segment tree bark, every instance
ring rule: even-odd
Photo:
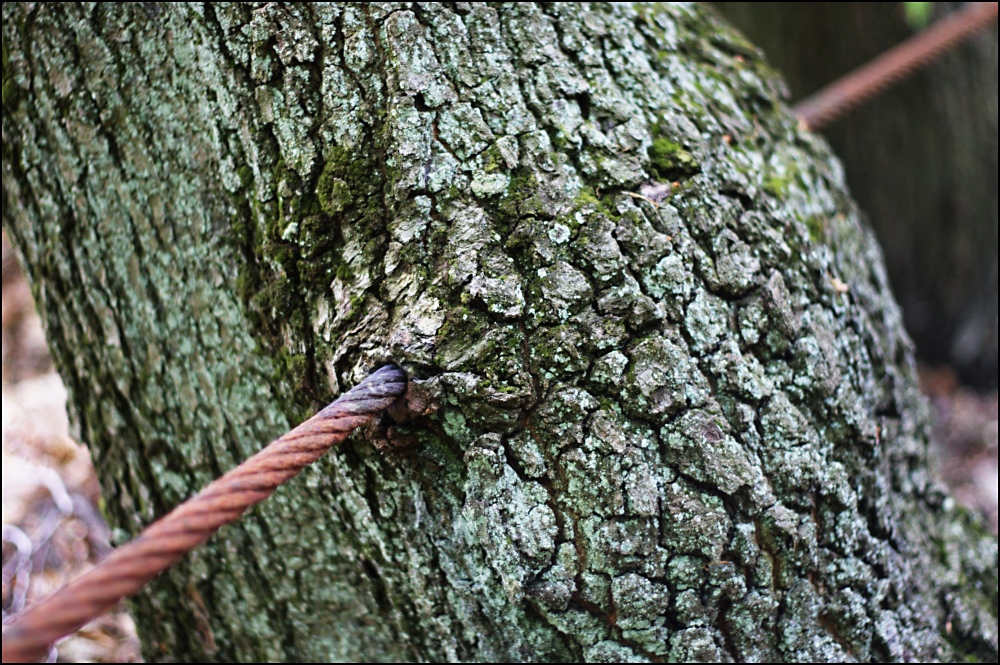
[[[998,198],[997,23],[934,62],[928,68],[877,96],[822,132],[844,163],[850,190],[871,221],[885,251],[890,280],[903,309],[906,324],[925,362],[952,364],[966,381],[981,388],[996,388],[998,367],[997,286]],[[795,99],[804,97],[897,44],[913,33],[904,23],[901,3],[718,3],[727,17],[766,51],[769,60],[784,73]],[[957,10],[963,3],[935,2],[935,15]]]
[[[80,437],[93,451],[110,521],[124,537],[135,532],[390,357],[404,365],[438,411],[392,431],[396,447],[380,453],[358,436],[155,582],[133,602],[147,658],[186,660],[894,660],[997,656],[997,542],[975,517],[958,508],[927,469],[928,411],[915,386],[912,350],[888,287],[880,251],[846,192],[840,167],[821,140],[799,131],[759,53],[700,6],[447,5],[65,5],[3,4],[3,222],[29,272]]]

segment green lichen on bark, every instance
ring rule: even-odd
[[[839,168],[822,142],[799,131],[759,54],[700,6],[601,6],[373,3],[365,5],[210,5],[59,9],[4,6],[4,42],[11,41],[11,78],[39,112],[8,111],[4,65],[4,221],[30,264],[83,437],[96,451],[113,523],[132,530],[386,358],[396,359],[441,397],[437,413],[407,428],[417,441],[403,452],[376,453],[363,440],[346,445],[139,597],[136,606],[148,656],[232,660],[867,660],[996,656],[996,542],[958,511],[926,470],[927,417],[878,249],[846,193]],[[66,300],[74,274],[93,290]],[[130,81],[129,96],[115,99],[120,80]]]

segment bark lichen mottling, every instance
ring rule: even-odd
[[[361,440],[344,447],[141,595],[134,603],[149,657],[234,660],[875,660],[997,656],[996,540],[956,507],[926,470],[927,416],[878,249],[846,193],[840,169],[820,140],[799,131],[760,55],[700,6],[376,3],[364,5],[39,6],[4,4],[4,223],[27,261],[82,436],[95,451],[112,522],[131,532],[384,359],[392,356],[441,397],[435,415],[396,429],[416,442],[401,452],[378,453]]]

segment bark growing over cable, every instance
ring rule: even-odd
[[[232,660],[904,659],[996,656],[996,541],[951,501],[926,469],[927,416],[915,386],[912,354],[886,283],[880,252],[846,193],[840,169],[820,140],[799,131],[759,53],[698,7],[347,5],[14,7],[4,4],[4,222],[29,267],[83,440],[93,448],[112,521],[128,532],[160,515],[217,472],[384,358],[398,359],[441,407],[430,418],[388,431],[389,451],[350,443],[151,588],[135,605],[148,657]]]

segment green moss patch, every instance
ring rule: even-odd
[[[651,174],[658,180],[664,182],[671,182],[687,179],[699,172],[700,168],[694,156],[680,145],[666,138],[661,137],[654,139],[648,150]]]

